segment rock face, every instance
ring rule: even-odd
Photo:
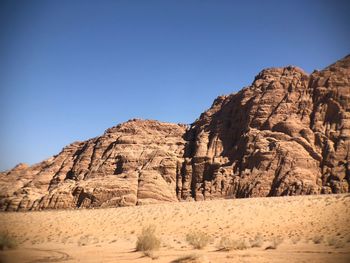
[[[205,112],[190,126],[172,124],[146,120],[132,120],[109,129],[102,136],[83,142],[76,142],[64,148],[60,154],[31,167],[21,164],[9,171],[0,174],[0,210],[8,211],[87,207],[111,207],[144,204],[162,201],[195,200],[269,196],[336,193],[350,192],[350,55],[321,71],[315,71],[310,76],[297,67],[273,68],[265,69],[256,76],[252,85],[235,94],[218,97],[209,110]]]
[[[31,167],[20,164],[5,174],[1,174],[0,198],[0,209],[5,210],[37,210],[49,208],[53,209],[83,207],[112,207],[151,203],[157,201],[177,201],[176,192],[176,175],[181,165],[185,142],[183,138],[187,126],[182,125],[163,123],[152,121],[132,120],[109,129],[100,137],[94,138],[84,142],[76,142],[64,148],[58,155]]]
[[[273,68],[264,70],[257,75],[252,85],[235,94],[219,97],[214,102],[211,108],[203,114],[191,127],[187,135],[188,143],[185,154],[185,160],[181,176],[182,180],[178,187],[178,198],[193,197],[197,200],[222,197],[248,197],[332,193],[349,192],[350,170],[350,55],[320,72],[316,71],[310,76],[297,67]]]

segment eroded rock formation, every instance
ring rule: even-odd
[[[64,148],[60,154],[31,167],[21,164],[9,171],[0,174],[0,209],[10,211],[59,208],[94,207],[111,207],[144,204],[162,201],[197,200],[221,198],[232,198],[350,192],[350,55],[343,59],[321,71],[316,71],[309,75],[299,68],[291,67],[265,69],[256,76],[252,85],[243,89],[237,93],[217,98],[210,109],[205,112],[190,126],[172,124],[146,120],[132,120],[109,129],[101,136],[82,142],[76,142]]]
[[[186,126],[182,125],[163,123],[152,121],[132,120],[107,130],[101,137],[97,137],[84,142],[76,142],[66,147],[57,155],[45,161],[30,167],[21,164],[8,172],[1,175],[0,206],[2,210],[37,210],[49,208],[101,207],[112,207],[151,203],[157,201],[177,201],[176,192],[176,174],[181,164],[185,142],[182,138],[186,130]]]

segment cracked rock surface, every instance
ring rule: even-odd
[[[261,71],[251,85],[234,94],[218,97],[210,108],[206,111],[190,126],[147,120],[131,120],[109,129],[101,136],[82,142],[76,142],[64,148],[59,154],[32,166],[21,164],[8,171],[0,173],[0,210],[11,211],[74,208],[111,207],[148,204],[154,202],[227,198],[336,193],[350,192],[350,55],[321,71],[314,71],[310,76],[298,67],[271,68]]]

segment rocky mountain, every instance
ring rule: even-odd
[[[206,199],[337,193],[350,192],[350,55],[321,71],[314,71],[310,76],[298,67],[271,68],[261,71],[251,85],[234,94],[218,97],[210,108],[205,112],[190,126],[147,120],[132,120],[109,129],[101,136],[82,142],[76,142],[64,148],[58,155],[32,166],[20,164],[11,170],[0,173],[0,210],[10,211],[73,208],[112,207],[145,204],[164,201],[173,202],[184,200],[202,200]]]

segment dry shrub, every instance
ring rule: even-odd
[[[343,248],[345,246],[345,242],[336,238],[337,237],[328,237],[326,241],[328,246],[334,246],[336,248]]]
[[[12,238],[8,232],[3,232],[1,233],[0,234],[0,250],[11,249],[12,249],[16,248],[17,244],[13,237]]]
[[[277,249],[278,246],[283,242],[283,238],[279,237],[273,237],[271,241],[271,245],[270,245],[264,249],[267,249],[265,250],[270,249]]]
[[[219,249],[217,250],[228,251],[233,250],[235,246],[235,241],[227,237],[222,237],[220,240],[220,241],[217,247]]]
[[[235,249],[240,250],[248,249],[249,247],[249,246],[245,240],[243,239],[238,239],[240,240],[236,240],[236,242]]]
[[[156,236],[155,231],[156,233],[156,227],[152,225],[145,228],[143,228],[141,233],[137,238],[136,247],[136,251],[143,251],[145,256],[149,256],[153,258],[153,254],[152,257],[150,251],[158,250],[160,246],[160,239]]]
[[[337,242],[336,238],[334,237],[328,237],[326,241],[328,246],[334,246]]]
[[[79,246],[86,246],[91,244],[95,244],[99,242],[99,239],[98,238],[88,234],[88,235],[81,236],[78,241],[77,240]]]
[[[228,237],[222,237],[217,247],[219,251],[220,250],[224,251],[237,250],[243,250],[249,248],[249,247],[247,243],[244,239],[231,239]]]
[[[297,244],[301,239],[299,236],[295,236],[291,238],[291,240],[293,244]]]
[[[186,241],[196,249],[201,249],[205,247],[210,242],[211,238],[205,233],[200,231],[196,231],[194,232],[188,233],[186,237]]]
[[[251,248],[252,247],[261,247],[263,245],[264,241],[263,237],[262,235],[258,233],[253,240],[250,241]]]
[[[323,237],[319,235],[317,235],[313,237],[312,240],[314,244],[318,244],[322,243]]]

